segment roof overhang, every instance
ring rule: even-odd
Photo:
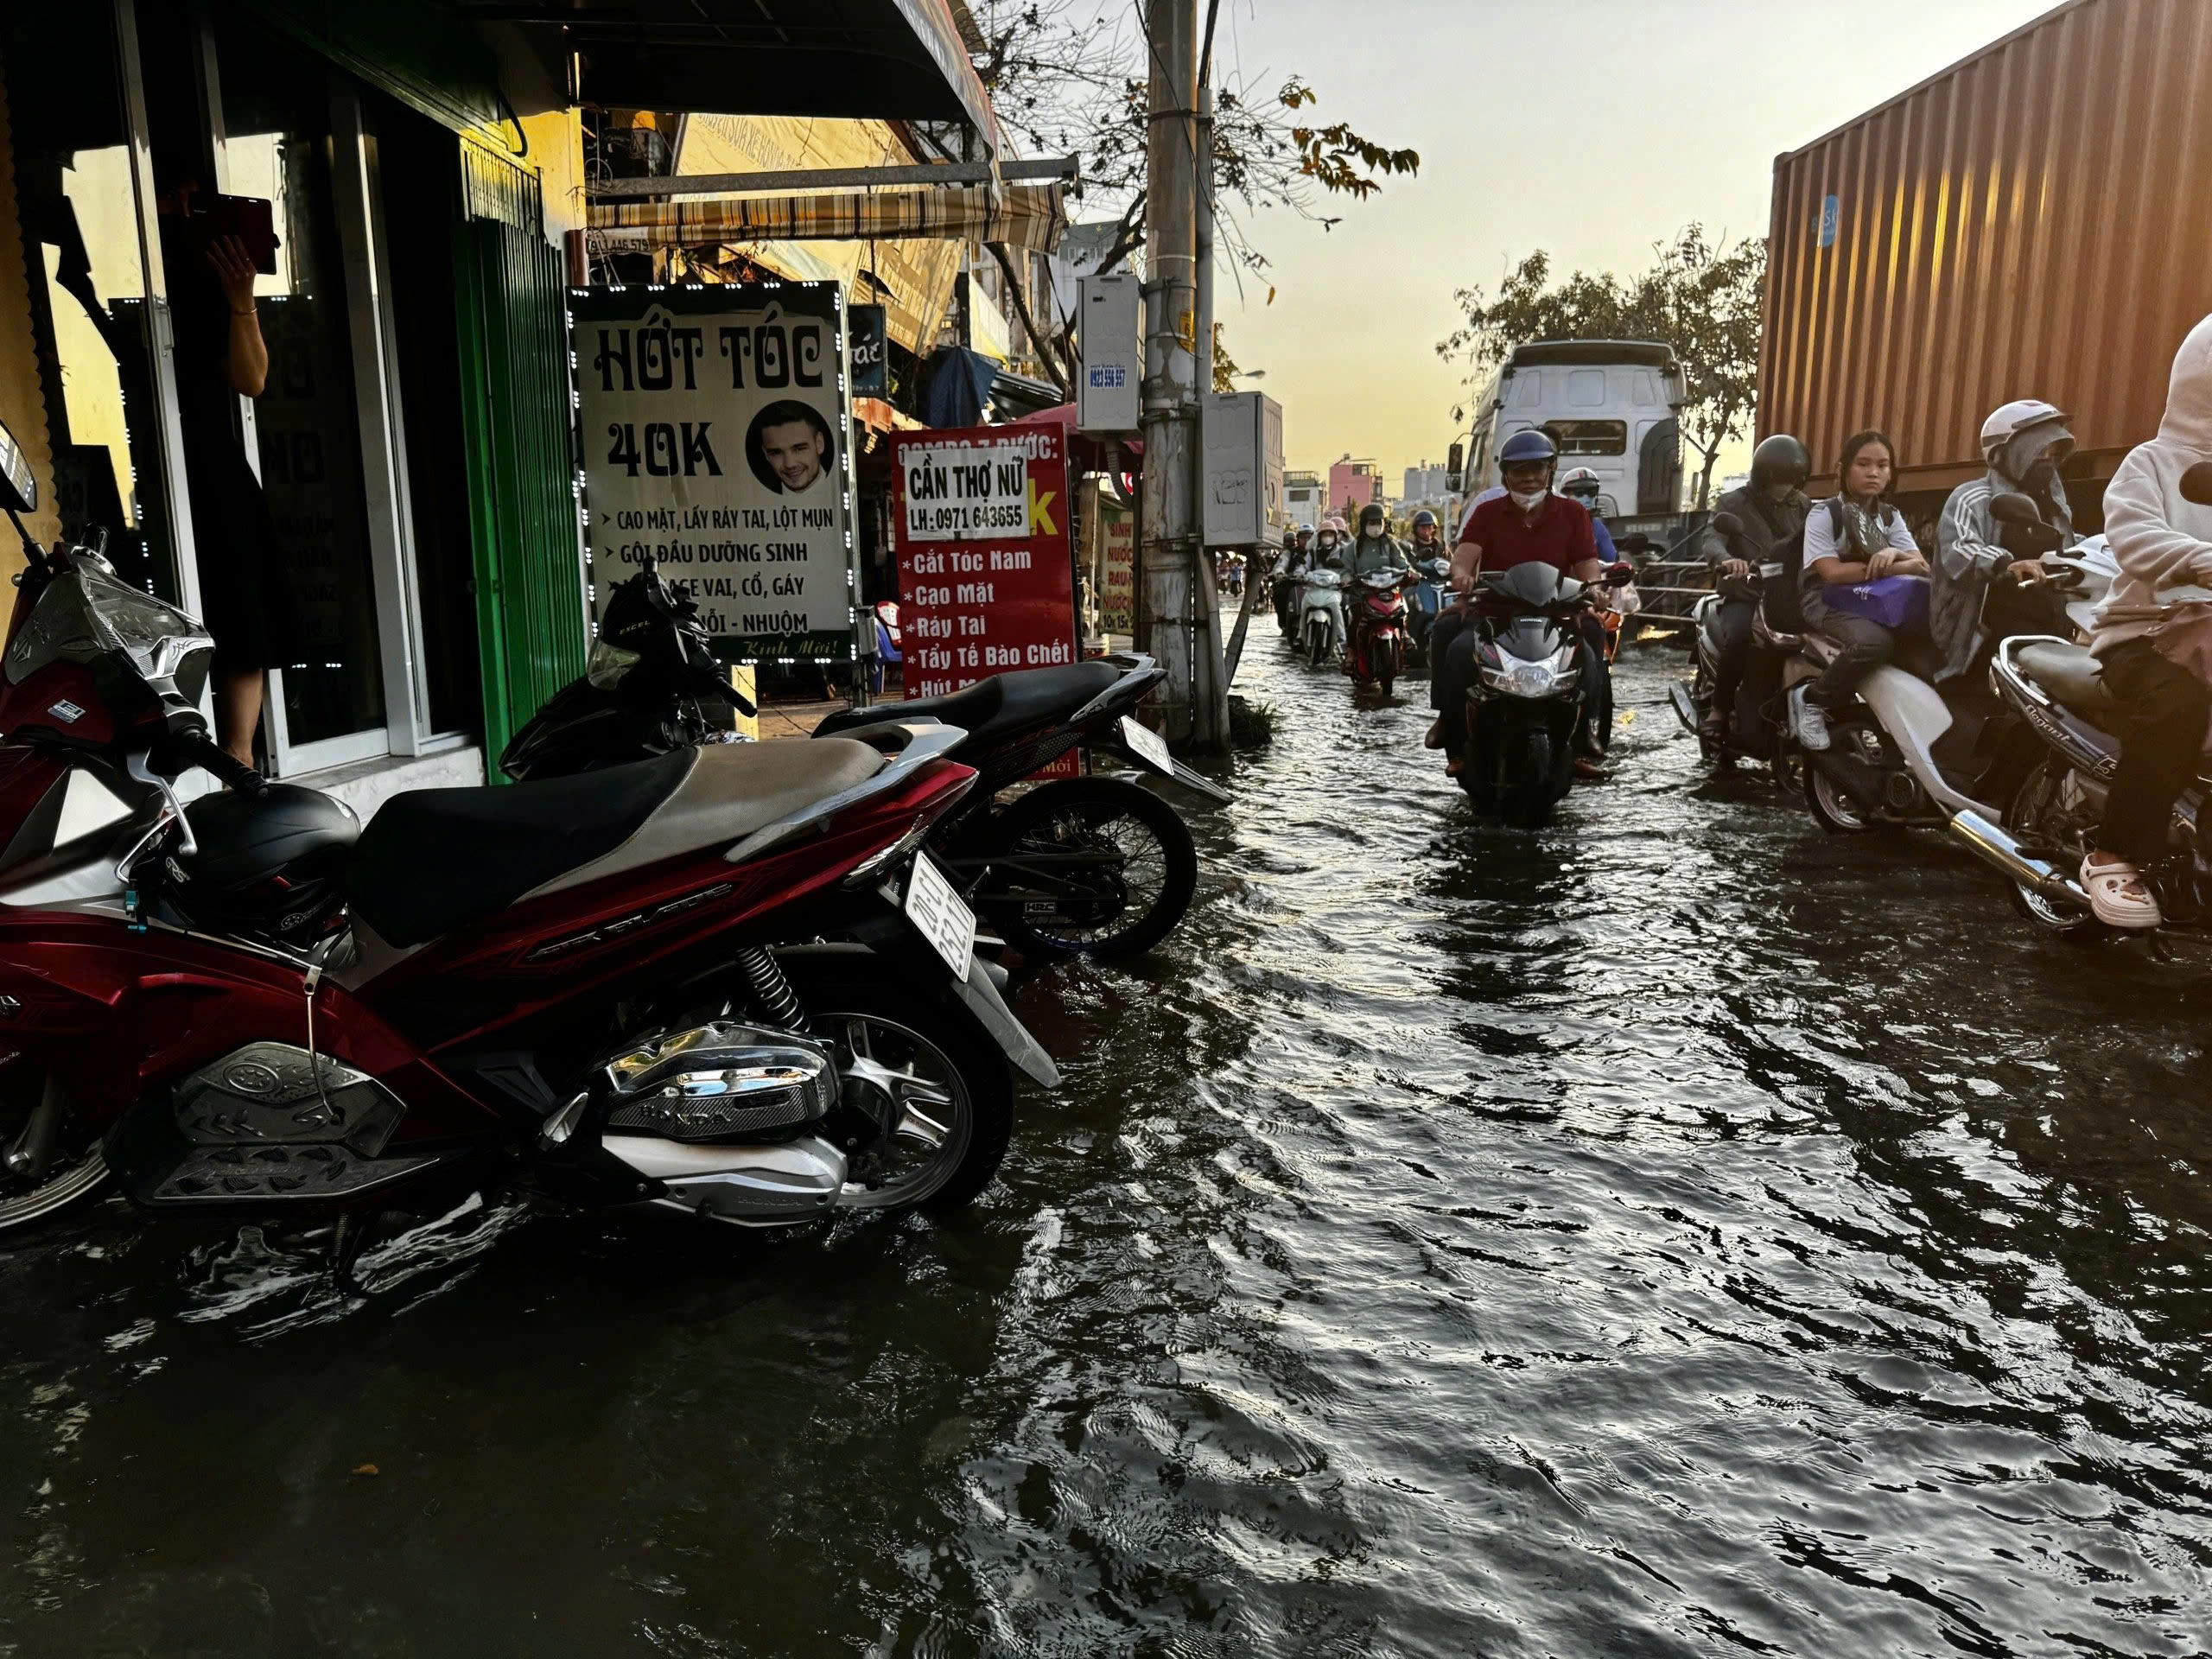
[[[967,56],[947,0],[450,0],[461,14],[481,21],[558,29],[581,63],[581,97],[593,104],[679,111],[963,122],[980,134],[988,156],[997,151],[995,123],[989,100]]]
[[[588,211],[588,227],[614,241],[658,246],[740,245],[768,241],[950,238],[1049,253],[1067,226],[1061,187],[1011,185],[996,193],[983,185],[876,194],[842,193],[799,196],[684,198],[654,200],[592,200]]]

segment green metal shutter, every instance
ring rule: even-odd
[[[465,439],[469,479],[487,771],[498,781],[497,758],[512,735],[556,690],[583,671],[587,652],[579,526],[574,487],[563,260],[544,238],[537,178],[472,143],[463,142],[464,216],[454,244]]]

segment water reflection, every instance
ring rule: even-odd
[[[1134,971],[1051,970],[1022,993],[1021,1010],[1066,1065],[1061,1096],[1028,1108],[1005,1182],[969,1217],[758,1239],[543,1218],[501,1202],[448,1219],[370,1263],[368,1302],[334,1308],[276,1241],[140,1230],[112,1215],[0,1259],[16,1319],[0,1467],[22,1502],[0,1586],[0,1639],[21,1651],[474,1652],[486,1632],[558,1630],[560,1650],[658,1653],[1218,1654],[2196,1652],[2209,1627],[2205,1163],[2200,971],[2029,941],[1975,869],[1932,840],[1822,837],[1758,775],[1702,783],[1658,700],[1665,661],[1630,671],[1622,774],[1535,836],[1478,826],[1418,747],[1421,709],[1353,710],[1340,683],[1277,664],[1256,641],[1255,677],[1287,716],[1276,749],[1242,767],[1240,806],[1205,830],[1201,908],[1166,951]]]

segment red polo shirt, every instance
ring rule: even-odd
[[[1509,496],[1500,496],[1475,507],[1460,537],[1460,544],[1475,543],[1482,549],[1481,570],[1498,572],[1532,561],[1551,563],[1564,575],[1578,564],[1598,558],[1591,515],[1579,502],[1556,493],[1549,493],[1531,524]]]

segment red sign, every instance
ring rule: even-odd
[[[1010,670],[1071,664],[1079,660],[1072,577],[1065,433],[1058,427],[1039,425],[893,434],[893,536],[900,572],[902,649],[907,698],[940,696]]]

